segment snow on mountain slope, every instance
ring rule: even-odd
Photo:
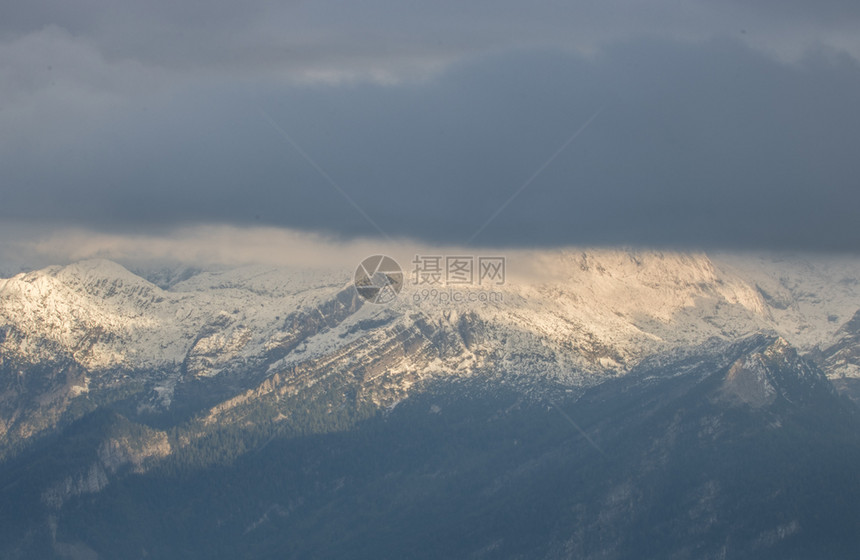
[[[627,367],[648,353],[683,344],[696,344],[714,336],[736,337],[760,329],[765,306],[760,297],[739,278],[719,273],[705,255],[653,252],[590,251],[540,255],[533,265],[549,278],[542,283],[516,282],[510,287],[518,297],[513,298],[514,305],[504,305],[505,321],[520,322],[548,340],[579,341],[582,351],[602,359],[606,367]]]
[[[733,339],[758,331],[773,330],[805,350],[832,342],[841,323],[860,307],[859,268],[856,262],[842,259],[816,263],[724,255],[713,261],[705,254],[591,249],[512,256],[508,267],[515,272],[505,285],[486,288],[498,292],[499,299],[466,298],[459,304],[421,296],[424,287],[407,284],[399,300],[387,306],[363,305],[332,322],[319,309],[349,287],[349,271],[321,272],[255,267],[198,272],[163,289],[109,261],[95,260],[18,275],[0,282],[0,358],[34,365],[69,358],[90,372],[110,370],[136,371],[158,369],[172,372],[159,389],[167,402],[178,377],[205,378],[258,365],[271,372],[336,353],[362,340],[367,353],[401,331],[414,330],[429,344],[434,332],[457,347],[446,359],[423,363],[403,361],[396,366],[405,371],[433,369],[458,375],[488,366],[528,375],[537,371],[568,384],[592,384],[590,377],[623,373],[646,356],[678,347],[698,345],[712,338]],[[460,292],[477,292],[478,286],[461,286]],[[419,321],[427,332],[414,328]]]
[[[437,346],[437,352],[406,353],[386,363],[386,374],[465,375],[483,369],[519,377],[548,379],[570,386],[588,386],[628,370],[645,357],[679,347],[700,345],[712,339],[732,340],[760,331],[775,331],[790,340],[796,339],[796,322],[805,320],[803,311],[815,312],[817,308],[801,309],[793,321],[779,322],[759,288],[721,263],[716,264],[703,254],[613,251],[603,250],[539,254],[525,258],[510,258],[509,266],[521,270],[505,286],[486,289],[499,290],[504,299],[483,301],[466,297],[478,287],[457,287],[465,296],[456,304],[425,297],[428,287],[407,285],[398,302],[383,307],[366,305],[335,328],[308,338],[300,347],[268,367],[270,374],[281,373],[310,360],[329,360],[326,367],[335,367],[333,356],[340,356],[337,367],[348,368],[372,362],[376,353],[399,334],[426,346]],[[814,340],[814,344],[827,344],[829,334],[821,331]]]
[[[713,337],[730,339],[761,330],[773,330],[804,350],[827,344],[860,306],[860,266],[853,260],[818,262],[721,255],[712,261],[706,255],[612,250],[545,252],[526,258],[514,257],[508,268],[521,270],[504,285],[490,288],[501,293],[501,301],[445,302],[421,297],[421,286],[407,285],[399,300],[390,306],[365,306],[335,334],[326,332],[308,340],[293,359],[306,350],[311,355],[329,352],[364,332],[355,325],[392,313],[406,325],[418,314],[432,324],[456,324],[463,315],[474,315],[487,325],[502,350],[516,354],[526,337],[549,353],[549,357],[589,370],[623,371],[648,354],[682,345],[695,345]],[[90,371],[111,368],[140,369],[167,366],[185,361],[193,354],[210,357],[192,365],[199,376],[218,375],[220,359],[253,358],[284,341],[283,319],[301,309],[313,309],[349,285],[349,271],[325,273],[257,267],[201,272],[164,290],[110,261],[94,260],[27,273],[0,282],[0,324],[6,333],[0,347],[5,355],[33,362],[48,360],[63,350]],[[477,287],[463,286],[460,291],[477,291]]]
[[[860,307],[860,258],[833,256],[761,255],[717,254],[711,258],[725,274],[731,274],[744,279],[747,284],[758,292],[766,304],[769,325],[802,351],[811,351],[817,347],[825,348],[834,343],[842,326],[851,319]]]
[[[590,385],[604,375],[618,375],[649,354],[679,345],[698,344],[712,337],[732,338],[760,330],[765,319],[765,306],[757,292],[735,277],[720,277],[705,255],[690,255],[612,251],[589,251],[538,255],[512,264],[541,274],[522,274],[503,285],[485,288],[497,292],[500,298],[478,298],[479,286],[457,286],[463,300],[456,304],[426,295],[429,290],[448,295],[444,287],[406,285],[398,301],[386,306],[366,305],[333,329],[308,338],[301,346],[268,368],[272,373],[327,355],[354,344],[353,353],[370,352],[398,333],[413,330],[425,339],[423,343],[457,349],[430,362],[414,363],[405,356],[395,367],[405,372],[430,370],[458,375],[489,367],[519,375],[549,377],[566,384]]]
[[[305,305],[311,305],[344,286],[345,277],[338,286],[325,278],[310,279],[301,275],[275,274],[270,270],[258,269],[201,274],[166,291],[133,274],[118,264],[103,260],[93,260],[19,275],[0,282],[0,324],[9,329],[0,347],[5,355],[33,363],[55,359],[62,352],[66,352],[87,369],[98,370],[113,368],[138,369],[159,367],[182,362],[193,345],[232,346],[233,350],[251,352],[266,342],[246,337],[252,328],[271,331],[279,315],[286,315]],[[218,325],[217,332],[201,342],[200,334],[212,325]]]

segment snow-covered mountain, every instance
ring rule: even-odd
[[[422,287],[407,284],[397,301],[382,306],[363,302],[351,285],[352,271],[316,272],[260,267],[205,271],[193,269],[136,274],[115,263],[102,259],[52,267],[0,280],[0,438],[12,442],[53,427],[75,411],[79,402],[102,403],[125,398],[141,412],[158,412],[184,406],[218,417],[263,394],[294,395],[332,379],[350,379],[358,396],[377,407],[390,406],[432,380],[485,375],[523,386],[549,385],[575,391],[623,374],[648,357],[717,340],[731,341],[756,332],[774,332],[804,352],[820,353],[836,344],[848,345],[846,325],[860,308],[860,262],[850,259],[811,259],[610,250],[547,252],[509,259],[509,269],[518,270],[503,286],[492,286],[496,298],[464,297],[460,303],[422,297]],[[844,361],[830,373],[850,377],[859,372]],[[479,292],[478,286],[461,286],[460,292]]]
[[[352,270],[304,271],[267,267],[130,269],[104,259],[52,267],[0,280],[0,496],[11,512],[0,525],[3,557],[170,557],[162,545],[202,556],[305,556],[300,543],[332,543],[331,534],[352,535],[328,556],[345,557],[353,550],[377,550],[380,557],[400,557],[415,549],[403,535],[423,543],[462,540],[463,526],[492,512],[512,512],[511,523],[468,530],[471,551],[501,551],[499,557],[521,557],[517,534],[535,536],[546,557],[639,557],[643,544],[655,542],[678,557],[720,558],[750,550],[757,557],[784,557],[799,542],[814,543],[821,557],[850,557],[842,550],[856,550],[856,463],[860,453],[856,409],[844,396],[860,399],[860,263],[850,259],[814,259],[610,250],[508,254],[506,283],[496,286],[434,286],[406,284],[396,300],[382,305],[366,302],[352,285]],[[662,518],[671,531],[661,533],[651,520]],[[840,527],[837,539],[820,527]]]

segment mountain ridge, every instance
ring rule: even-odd
[[[709,350],[641,364],[628,373],[574,396],[557,387],[555,395],[529,398],[500,379],[446,378],[383,413],[368,410],[337,425],[324,407],[305,413],[308,399],[284,404],[297,416],[271,424],[260,422],[270,410],[260,401],[258,414],[242,414],[244,422],[195,420],[168,434],[170,452],[160,457],[159,434],[108,411],[92,413],[65,430],[55,443],[17,458],[15,467],[0,467],[0,495],[9,503],[36,496],[22,514],[0,526],[3,552],[60,559],[72,545],[99,557],[228,558],[415,556],[578,558],[678,557],[805,558],[813,551],[840,558],[856,543],[849,528],[860,488],[844,471],[860,456],[856,416],[834,392],[823,372],[778,336],[760,334],[711,346]],[[757,381],[772,387],[774,399],[737,399],[737,391],[725,391],[738,367],[763,369]],[[337,391],[326,391],[328,402],[337,404]],[[203,439],[192,440],[201,429],[211,430]]]
[[[422,297],[423,286],[406,285],[397,300],[385,306],[364,302],[343,270],[322,274],[266,267],[152,273],[163,288],[113,262],[92,260],[0,280],[0,497],[20,513],[0,510],[0,554],[14,557],[239,558],[383,556],[426,556],[581,558],[674,557],[804,558],[807,550],[838,558],[857,544],[849,536],[860,488],[848,474],[860,458],[860,428],[856,406],[835,390],[834,383],[849,396],[860,340],[856,331],[860,294],[847,279],[853,265],[776,264],[771,270],[759,262],[660,252],[574,251],[528,256],[509,268],[523,267],[498,289],[504,298],[455,304]],[[474,294],[480,285],[456,288]]]
[[[513,272],[505,285],[492,287],[505,295],[501,301],[452,304],[420,298],[422,287],[407,284],[399,299],[387,307],[365,303],[355,292],[345,271],[322,273],[258,266],[229,269],[157,272],[158,278],[175,278],[165,290],[111,260],[92,260],[20,274],[0,283],[0,439],[11,445],[64,424],[85,411],[117,401],[133,414],[154,416],[222,414],[249,398],[256,399],[263,383],[268,383],[274,399],[311,390],[318,382],[345,384],[357,399],[378,408],[390,407],[427,384],[446,378],[498,378],[528,391],[558,385],[575,393],[626,373],[644,361],[690,347],[692,352],[714,340],[732,341],[759,332],[775,332],[810,355],[825,348],[859,343],[836,325],[834,307],[843,317],[851,304],[860,310],[860,287],[840,280],[859,266],[851,260],[813,264],[776,262],[780,267],[769,269],[759,260],[654,251],[591,250],[533,254],[508,265]],[[856,372],[825,358],[819,363],[837,378]],[[834,288],[820,289],[821,281],[835,269]],[[829,329],[812,337],[808,333],[822,323]],[[811,279],[806,285],[798,279],[798,269]],[[479,291],[481,286],[463,286],[463,290]]]

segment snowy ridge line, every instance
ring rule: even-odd
[[[704,344],[710,339],[731,340],[756,332],[775,332],[805,352],[835,342],[839,329],[860,307],[860,265],[856,259],[809,260],[742,256],[635,251],[599,250],[538,253],[533,259],[543,275],[537,279],[513,280],[498,288],[506,294],[503,302],[475,302],[456,305],[409,301],[389,311],[391,324],[407,328],[415,321],[414,311],[447,328],[454,328],[466,316],[487,331],[490,349],[506,363],[520,355],[544,356],[547,360],[595,372],[623,373],[647,356],[676,348]],[[0,281],[0,353],[19,362],[42,363],[68,355],[88,370],[167,368],[192,361],[197,376],[218,376],[266,354],[290,337],[295,325],[285,324],[288,317],[318,309],[349,286],[349,272],[318,274],[268,267],[247,267],[229,270],[197,271],[163,289],[111,261],[93,260],[31,272]],[[285,364],[327,354],[374,333],[359,324],[380,315],[381,309],[365,304],[336,326],[311,335],[285,357]]]

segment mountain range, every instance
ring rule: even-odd
[[[458,286],[469,294],[492,288],[497,298],[427,299],[427,287],[406,283],[397,300],[383,306],[365,301],[352,285],[352,270],[311,271],[259,266],[236,268],[134,268],[101,259],[49,267],[0,280],[0,494],[3,500],[3,557],[85,558],[452,557],[526,558],[764,558],[848,557],[858,544],[860,483],[852,473],[860,454],[855,400],[860,396],[860,265],[856,259],[618,250],[567,250],[508,257],[509,276],[503,286]]]

